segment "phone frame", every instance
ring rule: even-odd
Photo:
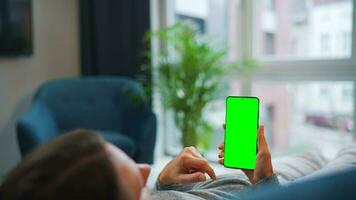
[[[225,125],[226,126],[227,107],[227,102],[228,98],[248,98],[257,99],[258,103],[257,118],[257,132],[256,149],[256,156],[258,152],[258,137],[259,119],[259,113],[260,101],[258,97],[252,96],[227,96],[225,99]],[[254,169],[241,168],[235,167],[226,166],[225,163],[225,159],[223,165],[225,166],[223,167],[234,169],[239,169],[251,171],[254,171]],[[224,142],[224,146],[225,148],[226,140],[226,127],[225,127]]]

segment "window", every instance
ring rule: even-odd
[[[321,55],[326,56],[327,56],[330,51],[330,36],[328,34],[324,33],[325,34],[321,34],[320,39],[320,49]]]
[[[351,33],[347,32],[343,33],[343,47],[341,51],[345,52],[343,53],[351,52],[351,45],[352,41],[351,38]]]
[[[332,157],[342,147],[353,142],[354,118],[354,107],[353,90],[354,86],[353,82],[335,81],[301,81],[297,82],[279,81],[254,81],[252,87],[252,95],[260,98],[260,116],[259,123],[265,125],[265,132],[268,143],[274,155],[286,155],[316,148],[320,149],[324,155]],[[215,133],[211,139],[210,148],[204,155],[211,160],[216,160],[216,146],[224,140],[224,130],[221,128],[225,118],[225,97],[229,95],[235,95],[237,96],[242,95],[240,80],[231,79],[226,81],[228,89],[222,94],[220,98],[209,105],[204,114],[205,118],[214,126]],[[179,151],[180,145],[174,141],[179,141],[179,136],[176,131],[174,137],[170,139],[169,147],[174,147],[175,153]]]
[[[211,159],[216,159],[216,147],[224,138],[224,132],[221,126],[225,119],[225,97],[229,95],[253,95],[261,98],[260,117],[261,123],[266,125],[266,137],[274,152],[280,155],[298,152],[313,147],[320,147],[326,155],[331,156],[338,148],[351,142],[355,131],[355,110],[356,54],[352,44],[356,34],[353,26],[356,15],[353,11],[355,1],[351,0],[193,0],[167,0],[168,24],[187,19],[197,26],[198,34],[211,37],[217,48],[225,47],[228,51],[227,61],[236,61],[242,56],[253,57],[261,63],[261,70],[256,70],[247,79],[237,71],[229,74],[222,84],[226,84],[226,91],[223,91],[219,99],[210,103],[204,114],[206,118],[215,128],[216,133],[211,139],[210,149],[205,155]],[[175,153],[180,148],[178,131],[172,131],[165,142],[167,151],[174,149]],[[165,126],[174,127],[172,120],[168,120]]]
[[[257,1],[255,0],[253,8],[253,26],[252,34],[254,35],[253,42],[253,54],[258,57],[280,58],[291,59],[319,59],[350,58],[352,51],[351,47],[352,39],[353,5],[352,0],[267,0]],[[171,13],[168,21],[172,22],[183,20],[189,20],[195,24],[201,34],[214,38],[214,41],[218,47],[226,47],[229,51],[229,57],[236,58],[239,50],[238,49],[243,42],[241,38],[241,29],[246,27],[239,27],[239,20],[241,17],[238,7],[241,6],[243,1],[235,0],[197,0],[193,1],[185,0],[176,0],[169,4]]]
[[[275,42],[275,37],[274,33],[265,33],[265,38],[264,42],[265,46],[264,54],[267,55],[274,55],[275,51],[274,52],[275,46],[274,48]]]

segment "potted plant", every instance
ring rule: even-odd
[[[237,62],[227,64],[222,62],[225,55],[225,50],[217,50],[211,47],[208,41],[198,36],[192,24],[185,22],[179,22],[169,27],[161,29],[155,32],[150,32],[148,35],[150,39],[155,38],[159,39],[161,44],[165,44],[165,49],[160,51],[158,60],[158,64],[155,68],[158,73],[157,87],[159,90],[163,106],[167,110],[173,111],[174,119],[176,125],[182,134],[181,141],[182,146],[195,146],[203,150],[209,149],[210,139],[214,130],[212,126],[203,118],[203,110],[207,107],[208,103],[216,99],[221,91],[221,80],[223,75],[230,70],[233,69],[241,74],[240,78],[251,76],[251,71],[259,65],[253,58],[243,58]]]
[[[182,133],[181,142],[184,147],[189,146],[198,146],[201,148],[206,149],[208,145],[209,135],[211,135],[213,130],[203,117],[202,114],[208,103],[216,98],[216,94],[218,90],[219,83],[223,74],[225,66],[221,61],[225,54],[225,51],[213,49],[207,42],[197,37],[195,30],[190,24],[181,22],[169,27],[150,34],[150,37],[156,37],[163,43],[167,45],[167,49],[159,54],[159,62],[157,67],[158,75],[158,86],[164,108],[173,111],[174,119],[176,125]]]

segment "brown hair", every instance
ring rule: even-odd
[[[10,172],[0,187],[0,199],[64,199],[68,200],[75,199],[105,199],[110,200],[119,199],[122,195],[114,168],[105,149],[105,142],[98,134],[93,131],[85,130],[77,130],[60,136],[46,144],[41,146],[31,153]]]

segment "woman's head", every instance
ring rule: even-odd
[[[16,166],[8,175],[0,187],[0,198],[5,199],[139,199],[144,196],[148,195],[145,185],[149,172],[149,165],[137,165],[120,150],[103,140],[99,135],[92,131],[86,130],[78,130],[60,136],[46,144],[41,146],[25,157],[23,161]]]

